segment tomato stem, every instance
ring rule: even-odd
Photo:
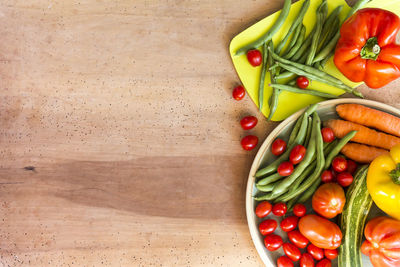
[[[389,174],[395,184],[399,184],[400,186],[400,163],[398,163],[395,169],[392,170]]]
[[[372,37],[368,39],[366,43],[361,50],[360,53],[361,58],[366,59],[378,60],[377,59],[379,54],[381,50],[380,45],[379,47],[377,39],[376,37]]]

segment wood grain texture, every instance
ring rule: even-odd
[[[243,152],[238,142],[245,134],[237,123],[243,115],[256,114],[261,122],[252,132],[263,140],[276,125],[265,121],[248,98],[240,102],[232,101],[231,90],[239,82],[231,63],[227,48],[232,37],[258,20],[280,8],[281,0],[235,1],[231,0],[181,1],[104,1],[98,0],[64,1],[2,0],[0,4],[0,79],[0,266],[262,266],[248,232],[244,206],[244,195],[248,172],[255,152]],[[383,90],[362,90],[366,97],[398,106],[400,82],[394,82]]]

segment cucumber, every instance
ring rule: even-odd
[[[339,267],[362,267],[361,253],[360,249],[363,236],[363,232],[366,219],[372,204],[372,199],[369,194],[367,189],[366,180],[368,166],[363,166],[357,171],[352,184],[349,188],[346,194],[346,203],[341,216],[340,223],[342,234],[343,236],[341,245],[339,249],[338,262]]]

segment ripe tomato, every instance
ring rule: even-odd
[[[243,149],[249,151],[253,149],[257,146],[258,142],[258,137],[253,135],[250,135],[243,137],[241,141],[241,146],[242,144]]]
[[[307,248],[308,253],[310,253],[314,259],[319,260],[323,259],[324,257],[324,250],[312,244],[310,244]]]
[[[344,158],[340,156],[336,157],[335,157],[332,162],[332,167],[334,171],[339,172],[337,173],[343,172],[347,170],[347,160]]]
[[[334,223],[324,218],[313,214],[309,214],[299,219],[299,225],[298,223],[299,231],[313,244],[321,248],[328,249],[335,249],[339,247],[341,243],[342,235],[340,228]]]
[[[259,203],[258,204],[255,210],[256,215],[260,218],[266,217],[271,211],[272,209],[272,205],[267,201],[263,201]]]
[[[337,175],[337,181],[342,187],[346,187],[352,184],[353,180],[353,176],[348,172],[342,172]]]
[[[289,231],[288,236],[289,240],[298,247],[301,248],[305,248],[309,242],[307,238],[302,235],[298,230],[294,230],[290,232]]]
[[[298,203],[299,204],[295,204],[293,208],[293,212],[297,217],[301,217],[305,215],[306,213],[306,208],[304,204]]]
[[[314,262],[313,258],[310,253],[304,252],[306,253],[303,253],[300,259],[300,267],[314,267]]]
[[[331,261],[328,259],[323,259],[317,263],[316,266],[317,267],[331,267]]]
[[[352,160],[347,160],[347,172],[348,172],[353,175],[355,172],[358,166],[357,166],[356,162],[355,162]]]
[[[279,236],[275,234],[270,234],[266,236],[265,235],[264,241],[265,247],[270,251],[274,251],[278,249],[282,246],[283,242],[282,237]]]
[[[321,175],[321,181],[324,183],[329,183],[333,182],[335,177],[334,176],[333,172],[330,170],[325,170]]]
[[[281,229],[285,232],[289,232],[295,229],[297,226],[299,219],[298,217],[294,216],[289,216],[281,221],[280,225]]]
[[[286,149],[286,142],[283,140],[279,138],[272,143],[271,147],[271,151],[274,155],[278,156],[282,154]]]
[[[296,83],[299,88],[303,89],[307,88],[309,84],[309,80],[304,76],[300,76],[296,79]]]
[[[324,252],[324,254],[326,258],[331,260],[335,259],[338,255],[338,253],[337,249],[329,250],[331,249],[325,249]]]
[[[287,207],[285,203],[278,203],[274,205],[273,205],[272,209],[272,213],[276,216],[281,216],[285,215],[287,211]]]
[[[233,90],[232,95],[234,99],[239,101],[240,100],[244,98],[245,94],[245,90],[243,86],[240,85],[236,87]]]
[[[321,129],[321,132],[323,139],[324,142],[328,143],[332,142],[335,138],[335,137],[334,133],[332,129],[328,127],[326,127]]]
[[[314,194],[312,198],[312,206],[315,211],[322,216],[329,219],[333,218],[342,212],[346,201],[345,193],[342,187],[335,183],[327,183],[320,186]]]
[[[255,127],[258,121],[258,119],[256,117],[252,116],[247,116],[243,118],[242,118],[240,122],[241,126],[244,130],[249,130]]]
[[[253,67],[257,67],[257,66],[261,65],[262,61],[262,55],[260,51],[256,49],[252,49],[254,50],[249,50],[247,53],[247,58],[249,62]]]
[[[286,256],[282,256],[278,258],[277,263],[277,267],[293,267],[294,265],[292,261],[287,257]]]
[[[283,245],[283,249],[287,257],[289,257],[292,261],[296,261],[300,260],[301,254],[300,250],[294,245],[290,243],[284,243]]]
[[[291,151],[289,159],[290,159],[290,162],[294,163],[292,164],[297,164],[301,162],[303,159],[306,153],[306,148],[304,146],[300,145],[296,145]]]
[[[288,161],[286,162],[282,162],[279,166],[277,170],[278,173],[282,176],[288,176],[293,173],[294,167],[292,163]]]
[[[259,226],[259,230],[262,235],[267,235],[273,233],[276,229],[278,225],[277,221],[272,219],[268,219],[263,221],[262,221]]]

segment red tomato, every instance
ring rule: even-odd
[[[283,242],[282,237],[279,236],[275,234],[270,234],[266,236],[265,235],[264,241],[265,247],[270,251],[274,251],[278,249],[282,246]]]
[[[280,225],[281,229],[285,232],[289,232],[295,229],[297,226],[299,219],[298,217],[294,216],[289,216],[281,221]]]
[[[351,174],[353,175],[355,172],[358,166],[357,166],[356,162],[355,162],[352,160],[347,160],[347,171]]]
[[[288,236],[289,240],[298,247],[301,248],[305,248],[309,242],[307,238],[302,235],[298,230],[294,230],[290,232],[289,231]]]
[[[317,189],[312,198],[312,206],[315,211],[322,216],[329,219],[333,218],[342,212],[346,201],[345,193],[342,187],[335,183],[327,183],[322,185]]]
[[[332,167],[334,171],[339,172],[337,173],[343,172],[347,170],[347,160],[344,158],[340,156],[336,157],[335,157],[332,162]]]
[[[240,100],[244,98],[245,94],[245,90],[243,86],[240,85],[236,87],[233,90],[232,95],[234,99],[239,101]]]
[[[278,225],[277,221],[276,221],[272,219],[269,219],[262,221],[259,226],[259,230],[262,235],[267,235],[273,233],[276,229]]]
[[[278,203],[274,205],[273,205],[272,209],[272,213],[276,216],[281,216],[285,215],[287,211],[287,207],[285,203]]]
[[[331,260],[335,259],[338,255],[338,253],[337,249],[331,249],[333,250],[327,249],[325,249],[324,252],[324,254],[326,258]]]
[[[286,256],[282,256],[278,258],[277,263],[277,267],[293,267],[294,265],[292,261],[287,257]]]
[[[300,250],[294,245],[290,243],[284,243],[283,245],[283,249],[287,257],[288,256],[292,261],[296,261],[300,260],[301,254]]]
[[[314,259],[319,260],[323,259],[324,257],[324,250],[312,244],[310,244],[307,248],[308,253],[310,253]]]
[[[279,166],[277,172],[282,176],[288,176],[293,173],[294,167],[292,163],[288,161],[286,162],[282,162]]]
[[[294,163],[292,164],[297,164],[301,162],[303,159],[306,153],[306,148],[304,146],[300,145],[296,145],[292,150],[290,154],[290,162]]]
[[[317,263],[316,266],[317,267],[331,267],[331,261],[328,259],[323,259]]]
[[[295,204],[293,208],[293,212],[297,217],[301,217],[305,215],[306,213],[306,208],[304,204],[298,203],[299,204]]]
[[[267,201],[263,201],[259,203],[258,204],[255,210],[256,215],[260,218],[266,217],[271,211],[272,209],[272,205]]]
[[[321,181],[324,183],[330,183],[334,181],[335,179],[333,172],[330,170],[325,170],[321,175]]]
[[[279,138],[272,143],[271,150],[272,153],[277,156],[281,155],[286,149],[286,142],[283,140]]]
[[[304,76],[300,76],[296,79],[296,83],[299,88],[303,89],[307,88],[309,84],[309,80]]]
[[[249,130],[255,127],[258,121],[258,119],[256,117],[252,116],[247,116],[243,118],[242,118],[240,122],[241,126],[244,130]]]
[[[262,61],[262,55],[260,51],[256,49],[252,49],[254,50],[249,50],[247,53],[247,58],[249,62],[253,67],[257,67],[257,66],[261,65]]]
[[[241,141],[241,146],[242,144],[243,149],[249,151],[253,149],[257,146],[258,142],[258,137],[253,135],[250,135],[243,137]]]
[[[341,186],[346,187],[352,184],[353,180],[353,176],[348,172],[342,172],[337,175],[337,181]]]
[[[300,259],[300,267],[314,267],[314,262],[313,258],[310,253],[305,252],[305,254],[304,252]]]
[[[321,132],[323,139],[324,142],[328,143],[332,142],[335,138],[335,137],[334,133],[332,129],[328,127],[326,127],[321,129]]]

